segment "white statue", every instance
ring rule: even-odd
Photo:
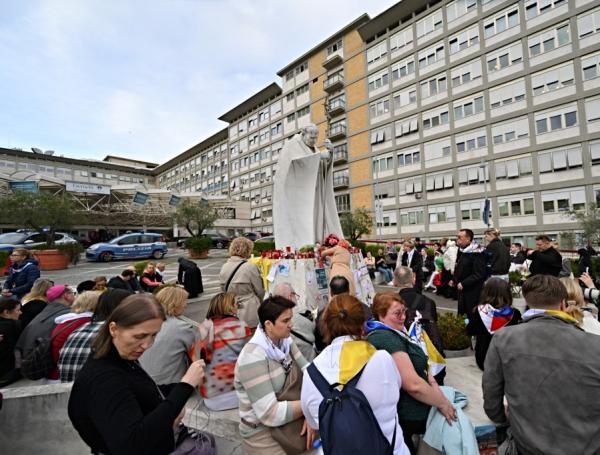
[[[333,189],[333,162],[331,154],[332,147],[330,141],[326,141],[327,150],[319,151],[315,146],[318,130],[314,124],[308,124],[301,132],[285,143],[279,158],[277,170],[274,179],[273,204],[273,217],[276,248],[283,249],[289,246],[295,249],[305,245],[323,241],[328,234],[333,233],[342,238],[342,230],[337,212]]]

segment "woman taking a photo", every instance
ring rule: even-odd
[[[428,358],[419,345],[408,336],[404,324],[406,317],[406,307],[401,297],[397,293],[387,292],[375,294],[372,310],[375,321],[368,321],[366,325],[368,341],[377,349],[385,350],[392,356],[402,380],[402,390],[407,393],[401,393],[397,407],[399,421],[403,431],[404,440],[412,455],[417,452],[412,439],[413,435],[424,434],[430,407],[435,406],[450,424],[456,419],[456,412],[453,406],[443,394],[432,375],[428,371]]]
[[[235,367],[234,385],[239,399],[239,410],[241,419],[240,428],[244,450],[247,455],[286,455],[281,442],[273,437],[273,428],[281,427],[302,418],[303,414],[300,403],[300,386],[303,377],[299,371],[308,364],[291,338],[292,322],[292,308],[296,305],[285,297],[275,296],[263,301],[258,309],[259,325],[251,340],[243,348]],[[280,394],[293,376],[298,382],[297,397],[290,400],[278,398]],[[306,451],[312,446],[312,434],[304,422],[301,433],[309,433],[306,443]],[[294,436],[299,437],[298,431]]]
[[[163,309],[152,295],[138,294],[126,298],[112,313],[100,331],[92,346],[94,353],[79,373],[72,388],[68,406],[69,418],[82,438],[90,447],[93,453],[133,455],[167,455],[175,449],[175,441],[180,442],[187,430],[179,425],[184,415],[183,411],[186,401],[204,377],[202,360],[192,363],[180,382],[159,388],[139,364],[138,359],[152,344],[165,318]]]

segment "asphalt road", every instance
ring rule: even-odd
[[[227,250],[211,249],[207,259],[199,260],[194,260],[197,264],[201,271],[204,289],[204,293],[197,298],[189,300],[185,315],[200,322],[205,317],[210,299],[220,291],[218,276],[222,265],[227,259]],[[42,272],[42,277],[47,278],[58,284],[66,284],[75,288],[81,281],[92,280],[97,276],[104,276],[108,279],[118,274],[128,266],[132,264],[138,260],[116,260],[108,263],[98,262],[91,262],[84,259],[76,265],[65,270]],[[161,261],[166,263],[165,276],[165,281],[175,281],[177,277],[178,266],[177,259],[187,253],[181,249],[171,249]],[[456,301],[450,300],[439,296],[427,291],[426,295],[435,301],[439,311],[456,311],[457,305]],[[391,286],[376,285],[375,289],[379,292],[394,290]]]

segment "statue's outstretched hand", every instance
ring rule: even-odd
[[[326,151],[328,150],[320,152],[321,161],[322,160],[326,161],[329,160],[331,155],[329,151]]]

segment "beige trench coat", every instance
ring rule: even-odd
[[[238,269],[229,286],[228,291],[236,294],[239,311],[238,316],[242,320],[251,328],[256,328],[259,323],[257,310],[264,297],[265,291],[263,281],[258,266],[249,262],[247,262]],[[219,279],[222,291],[225,292],[225,287],[229,278],[244,258],[232,255],[222,267],[220,272]]]

